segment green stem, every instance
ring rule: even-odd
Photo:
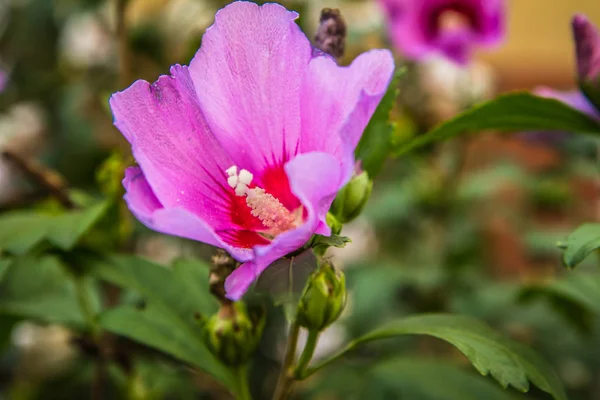
[[[100,329],[96,319],[92,300],[84,277],[75,277],[75,286],[77,299],[81,313],[82,313],[86,326],[94,338],[98,338],[100,333]]]
[[[326,366],[336,361],[344,356],[349,352],[353,350],[358,344],[363,343],[360,341],[355,341],[350,343],[343,349],[338,352],[329,358],[319,363],[313,367],[305,370],[303,372],[301,379],[305,379],[317,372]]]
[[[236,388],[236,400],[251,400],[252,398],[250,391],[249,382],[248,380],[247,365],[237,367],[235,370]]]
[[[299,331],[299,325],[294,321],[293,321],[289,331],[288,340],[286,351],[276,386],[273,397],[273,400],[283,400],[286,398],[291,386],[293,382],[293,377],[290,370],[295,357]]]
[[[295,370],[294,377],[299,380],[303,379],[307,368],[312,358],[317,345],[320,332],[316,330],[309,330],[307,340]]]

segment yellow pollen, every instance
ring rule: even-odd
[[[295,226],[296,217],[285,208],[278,199],[260,188],[255,188],[247,190],[247,196],[246,203],[251,209],[251,214],[261,220],[265,226],[272,229],[278,233],[291,229]]]

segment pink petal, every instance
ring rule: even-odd
[[[293,230],[285,232],[276,237],[269,245],[254,247],[254,259],[236,270],[227,278],[225,285],[228,298],[235,300],[240,299],[256,278],[274,261],[302,247],[310,238],[319,225],[325,225],[325,216],[337,192],[345,184],[343,166],[336,157],[330,154],[319,152],[313,152],[299,155],[291,161],[286,164],[285,169],[289,179],[293,193],[298,197],[306,209],[308,218],[304,224]],[[327,229],[323,234],[329,235],[331,230]]]
[[[233,164],[225,149],[217,142],[206,124],[202,113],[198,105],[189,75],[186,67],[174,66],[171,70],[172,76],[162,76],[153,84],[140,80],[124,91],[114,94],[109,101],[115,118],[115,124],[131,144],[134,156],[157,197],[165,208],[178,207],[183,208],[206,220],[210,220],[215,229],[231,227],[231,219],[229,215],[231,188],[227,187],[225,170]]]
[[[125,200],[129,208],[139,221],[151,229],[160,232],[199,241],[225,249],[231,253],[233,257],[241,261],[247,261],[253,257],[252,250],[235,248],[223,242],[213,229],[205,222],[192,213],[182,208],[164,208],[153,191],[141,170],[136,167],[129,167],[126,172],[123,184],[126,190]]]
[[[288,11],[278,4],[270,3],[261,6],[248,2],[234,2],[217,13],[214,25],[207,30],[202,41],[202,46],[190,64],[190,73],[198,94],[199,101],[211,128],[220,141],[227,146],[239,167],[256,173],[269,166],[281,165],[295,155],[300,131],[298,94],[301,82],[311,56],[311,45],[294,21],[298,17],[297,13]]]
[[[322,151],[335,155],[344,162],[346,171],[354,166],[352,154],[363,132],[391,81],[394,70],[394,60],[389,50],[372,50],[362,54],[348,67],[339,67],[331,57],[316,57],[310,63],[301,91],[302,135],[300,147],[301,152]]]

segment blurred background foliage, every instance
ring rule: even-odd
[[[203,245],[150,232],[132,219],[120,198],[123,167],[131,163],[128,146],[112,124],[107,97],[139,78],[153,80],[175,63],[187,64],[200,44],[203,31],[212,22],[215,11],[228,2],[216,0],[128,0],[125,17],[129,58],[126,74],[120,68],[114,3],[103,0],[0,0],[0,66],[10,74],[7,86],[0,96],[0,150],[9,154],[0,161],[0,211],[36,209],[46,212],[44,225],[18,214],[0,222],[0,241],[6,257],[0,259],[0,399],[89,399],[90,385],[102,383],[103,398],[158,399],[221,399],[229,396],[209,375],[196,373],[160,352],[136,343],[133,331],[110,337],[111,361],[99,378],[96,349],[81,332],[89,328],[77,297],[92,294],[84,303],[91,311],[113,307],[116,301],[131,308],[107,314],[104,327],[127,318],[137,308],[144,308],[148,325],[161,322],[161,306],[177,299],[177,293],[143,293],[127,276],[147,276],[152,267],[132,266],[126,274],[90,261],[89,253],[101,248],[107,252],[126,252],[170,267],[179,280],[193,272],[195,289],[190,289],[207,316],[216,309],[207,291],[208,270],[205,263],[213,250]],[[561,251],[556,245],[580,224],[598,220],[598,173],[595,142],[588,138],[544,131],[502,136],[493,132],[455,140],[385,162],[363,216],[344,227],[342,234],[353,240],[346,248],[329,251],[334,263],[345,271],[350,302],[341,319],[323,334],[316,358],[332,353],[346,341],[391,318],[421,312],[453,312],[479,317],[505,334],[535,348],[554,365],[572,400],[600,400],[600,277],[594,257],[587,259],[572,275],[562,268]],[[539,85],[574,88],[574,66],[568,20],[574,11],[586,12],[593,21],[600,22],[600,6],[594,0],[554,0],[550,8],[544,0],[508,1],[509,36],[504,47],[482,56],[464,71],[441,59],[407,66],[395,109],[394,144],[417,135],[475,103],[512,89],[529,89]],[[504,391],[488,378],[480,377],[460,353],[437,340],[420,337],[386,341],[368,346],[334,368],[299,385],[297,398],[334,399],[515,399],[523,397],[515,391]],[[314,34],[321,7],[339,7],[349,27],[345,64],[367,48],[389,47],[381,13],[373,0],[336,1],[298,0],[282,2],[301,13],[300,24],[310,38]],[[281,331],[286,327],[282,309],[270,307],[267,327],[252,367],[252,389],[257,398],[266,398],[274,383],[283,348]],[[50,187],[31,169],[50,174]],[[549,398],[534,387],[528,398]],[[68,193],[75,205],[61,201],[60,193]],[[129,289],[119,293],[107,281]],[[36,223],[35,238],[25,227]],[[64,215],[64,208],[77,210]]]

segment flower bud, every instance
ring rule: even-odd
[[[217,314],[213,315],[207,322],[205,326],[206,338],[206,342],[210,350],[225,364],[229,366],[240,366],[247,362],[254,352],[260,340],[265,323],[264,315],[261,313],[254,315],[249,315],[246,306],[241,302],[236,302],[223,305]]]
[[[361,212],[368,200],[371,194],[373,184],[367,173],[363,171],[359,174],[354,176],[350,181],[338,194],[331,207],[331,211],[340,223],[346,223],[356,218]]]
[[[345,278],[342,272],[335,270],[331,264],[323,263],[316,271],[311,274],[300,299],[297,312],[297,321],[299,325],[311,330],[321,331],[338,319],[345,306],[346,298]]]
[[[576,50],[578,79],[581,90],[595,107],[600,110],[600,34],[594,25],[584,15],[576,14],[572,21],[572,26]]]

